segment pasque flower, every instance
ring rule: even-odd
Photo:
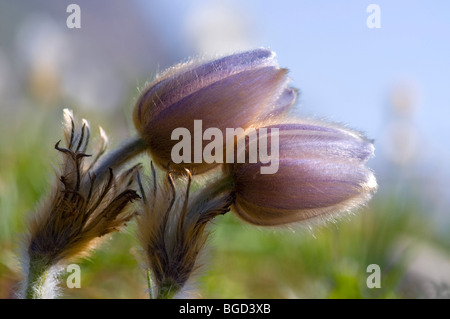
[[[208,237],[208,224],[218,216],[232,210],[244,221],[261,226],[275,226],[316,219],[332,219],[365,204],[377,189],[376,179],[366,163],[374,154],[374,144],[361,134],[339,125],[310,120],[290,119],[285,116],[296,100],[298,91],[288,86],[287,70],[279,67],[271,50],[257,49],[227,56],[211,61],[195,60],[172,67],[161,74],[143,90],[134,108],[133,118],[138,134],[106,154],[107,139],[102,129],[97,149],[92,156],[88,154],[90,129],[87,121],[75,122],[72,112],[65,110],[65,143],[57,142],[54,148],[62,155],[62,164],[52,189],[30,220],[23,253],[23,265],[26,275],[22,298],[53,298],[57,285],[56,276],[62,267],[75,257],[84,256],[106,235],[121,228],[133,217],[137,217],[137,234],[144,253],[151,297],[172,298],[184,288],[199,266],[199,259]],[[122,165],[147,149],[152,158],[150,183],[145,183],[139,164],[123,170]],[[211,131],[200,134],[201,140],[190,140],[189,144],[208,159],[191,154],[172,137],[175,130],[180,129],[195,137],[202,127]],[[202,173],[215,168],[217,163],[226,163],[222,170],[215,170],[195,185],[193,174]],[[182,161],[174,161],[173,149],[183,150]],[[138,213],[130,210],[131,202],[141,199]],[[214,161],[223,157],[224,161]]]
[[[54,296],[56,282],[54,281],[55,269],[75,257],[86,255],[103,236],[117,230],[132,218],[134,214],[126,210],[131,202],[141,197],[132,189],[139,166],[137,165],[116,175],[111,168],[104,179],[98,180],[92,168],[106,150],[107,144],[107,138],[102,129],[100,139],[96,153],[92,157],[86,153],[90,137],[90,130],[87,121],[83,120],[81,125],[77,128],[71,111],[65,109],[65,147],[61,147],[60,142],[56,143],[55,148],[62,156],[62,165],[54,186],[46,198],[29,221],[29,233],[26,240],[24,255],[24,269],[27,275],[24,290],[24,297],[31,298],[50,298]]]
[[[245,129],[264,119],[283,115],[294,103],[296,96],[296,91],[288,87],[287,70],[279,67],[276,62],[274,53],[266,49],[258,49],[235,54],[211,61],[194,60],[188,63],[175,66],[169,69],[160,75],[142,91],[134,109],[133,119],[138,132],[147,145],[155,163],[166,168],[170,165],[171,169],[181,171],[188,167],[193,173],[201,173],[215,166],[202,161],[198,162],[192,157],[190,163],[173,163],[171,156],[171,150],[178,141],[172,139],[172,132],[179,127],[188,129],[194,135],[194,120],[202,120],[204,128],[219,128],[224,134],[226,128],[240,128]],[[203,140],[203,147],[207,144]]]
[[[234,179],[236,200],[233,207],[235,212],[244,220],[255,225],[273,226],[297,222],[319,217],[328,218],[338,217],[340,213],[349,211],[366,203],[377,188],[376,180],[371,170],[365,166],[368,159],[373,156],[374,150],[373,144],[361,134],[333,124],[302,120],[304,121],[273,123],[266,126],[268,134],[272,139],[276,133],[279,141],[279,168],[275,174],[261,174],[260,169],[263,164],[260,160],[255,163],[236,163],[228,167]]]

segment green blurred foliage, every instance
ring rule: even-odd
[[[380,191],[365,209],[336,221],[321,225],[295,225],[289,228],[271,229],[256,227],[244,223],[231,213],[218,217],[209,228],[211,233],[209,243],[201,259],[202,266],[190,285],[197,294],[204,298],[391,298],[422,297],[421,291],[403,290],[404,275],[408,265],[408,249],[399,250],[398,246],[404,237],[413,237],[421,241],[438,245],[449,252],[448,238],[442,237],[428,221],[418,196],[398,196],[380,187]],[[60,126],[62,110],[34,108],[25,110],[12,119],[2,117],[0,125],[7,134],[0,135],[0,298],[12,298],[14,289],[22,278],[20,267],[19,247],[26,230],[26,221],[41,197],[45,195],[54,176],[53,168],[58,165],[56,153],[53,146],[62,136]],[[132,221],[126,230],[120,233],[115,233],[87,259],[79,261],[81,269],[81,289],[65,289],[63,277],[63,298],[148,298],[147,291],[146,273],[142,266],[142,256],[135,235],[135,225]],[[381,288],[369,289],[365,283],[368,276],[366,269],[369,264],[378,264],[381,269]],[[106,130],[115,138],[104,118],[100,124],[97,118],[92,122],[106,126]]]

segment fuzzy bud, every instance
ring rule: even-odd
[[[27,278],[24,283],[21,297],[32,298],[54,298],[56,286],[55,279],[58,268],[77,257],[86,256],[96,245],[102,237],[120,229],[135,215],[129,208],[132,202],[140,198],[136,191],[132,189],[137,173],[140,168],[139,164],[116,175],[111,168],[103,181],[91,169],[106,151],[108,141],[104,131],[100,128],[100,138],[96,152],[92,155],[86,153],[90,139],[90,129],[87,120],[81,120],[81,125],[77,126],[71,111],[64,109],[64,127],[65,147],[61,145],[61,140],[54,147],[61,155],[61,168],[51,190],[36,211],[30,218],[28,227],[29,231],[24,247],[23,268]]]
[[[138,132],[148,145],[154,162],[163,167],[167,168],[170,163],[170,169],[181,171],[187,168],[194,173],[199,173],[211,169],[214,165],[202,161],[198,162],[192,153],[190,162],[174,163],[171,154],[172,149],[179,140],[172,140],[172,132],[178,128],[187,129],[194,136],[194,120],[202,120],[204,128],[218,128],[225,135],[225,128],[240,128],[245,129],[262,120],[284,114],[294,103],[296,96],[296,91],[287,87],[287,70],[279,68],[275,60],[275,55],[272,51],[265,49],[256,50],[235,54],[208,62],[194,61],[172,67],[145,88],[138,100],[134,110],[133,119]],[[204,147],[209,141],[202,141]]]
[[[376,180],[371,170],[365,166],[366,161],[374,154],[374,145],[360,134],[337,126],[324,123],[312,123],[304,121],[290,124],[274,124],[267,126],[268,134],[272,140],[277,135],[279,142],[279,159],[277,172],[273,174],[260,174],[262,162],[235,164],[231,166],[231,172],[235,182],[235,199],[234,210],[241,218],[250,223],[258,225],[271,226],[293,223],[318,217],[336,218],[342,213],[365,204],[376,190],[377,186]],[[271,133],[273,128],[277,128],[279,133]]]
[[[229,177],[213,182],[203,189],[190,194],[191,190],[191,173],[187,171],[188,179],[186,184],[184,176],[180,175],[173,176],[169,171],[162,182],[157,182],[156,171],[152,163],[152,170],[153,178],[149,190],[144,190],[140,181],[143,200],[140,213],[138,217],[138,236],[146,255],[146,261],[148,269],[151,273],[152,283],[149,294],[157,298],[166,299],[172,298],[182,291],[190,277],[199,267],[198,258],[205,245],[209,234],[206,228],[210,221],[219,215],[225,214],[229,209],[233,201],[232,184]],[[179,191],[180,183],[185,190]]]

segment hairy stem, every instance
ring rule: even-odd
[[[149,295],[150,299],[154,299],[152,289],[151,270],[147,270],[147,279]]]
[[[51,299],[55,298],[56,294],[56,288],[55,273],[50,263],[40,259],[31,259],[29,264],[28,275],[25,288],[24,294],[24,298],[29,299]]]
[[[110,168],[114,170],[115,168],[119,167],[124,164],[129,160],[143,152],[148,146],[139,136],[135,136],[125,141],[114,150],[106,154],[100,162],[94,168],[94,173],[96,177],[97,181],[101,181]]]
[[[157,299],[172,299],[175,295],[180,289],[181,288],[177,285],[170,282],[165,282],[160,285],[157,297]]]

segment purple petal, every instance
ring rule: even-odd
[[[148,122],[143,130],[146,134],[151,150],[165,160],[170,162],[170,153],[172,148],[178,141],[171,140],[171,134],[174,129],[180,127],[187,128],[193,137],[194,131],[194,120],[202,120],[204,130],[210,127],[221,129],[224,137],[226,128],[246,128],[258,121],[259,117],[264,113],[267,106],[273,104],[275,98],[284,85],[285,81],[285,70],[272,67],[265,67],[241,72],[204,87],[161,111],[153,120]],[[205,140],[204,144],[209,143]]]
[[[292,107],[295,103],[297,98],[297,92],[299,91],[293,88],[289,87],[284,89],[284,90],[280,96],[273,105],[273,107],[272,108],[268,107],[266,112],[268,112],[264,119],[268,119],[273,117],[277,117],[283,114],[286,114]]]
[[[154,105],[151,111],[155,114],[160,111],[166,106],[174,104],[183,98],[204,87],[229,76],[245,70],[249,70],[260,67],[276,66],[274,58],[275,54],[271,51],[266,49],[255,49],[257,50],[248,51],[228,56],[202,64],[185,67],[181,66],[179,71],[171,69],[168,76],[164,74],[153,83],[146,90],[141,98],[141,102],[138,106],[138,117],[142,116],[142,109],[144,105],[150,102]]]
[[[286,157],[297,158],[312,156],[319,156],[324,154],[328,157],[332,157],[352,159],[363,161],[367,161],[373,155],[374,149],[372,142],[361,135],[343,128],[336,128],[324,126],[320,126],[316,124],[301,123],[299,124],[284,124],[268,126],[268,129],[273,128],[279,128],[280,136],[280,154],[284,153]]]
[[[374,149],[372,144],[366,139],[360,135],[345,129],[306,123],[272,125],[267,128],[279,128],[279,168],[275,174],[260,174],[261,163],[255,163],[235,164],[233,172],[236,186],[236,211],[244,220],[261,225],[276,225],[298,221],[325,214],[338,213],[363,204],[376,189],[376,182],[372,172],[364,165],[368,158],[372,156]]]

